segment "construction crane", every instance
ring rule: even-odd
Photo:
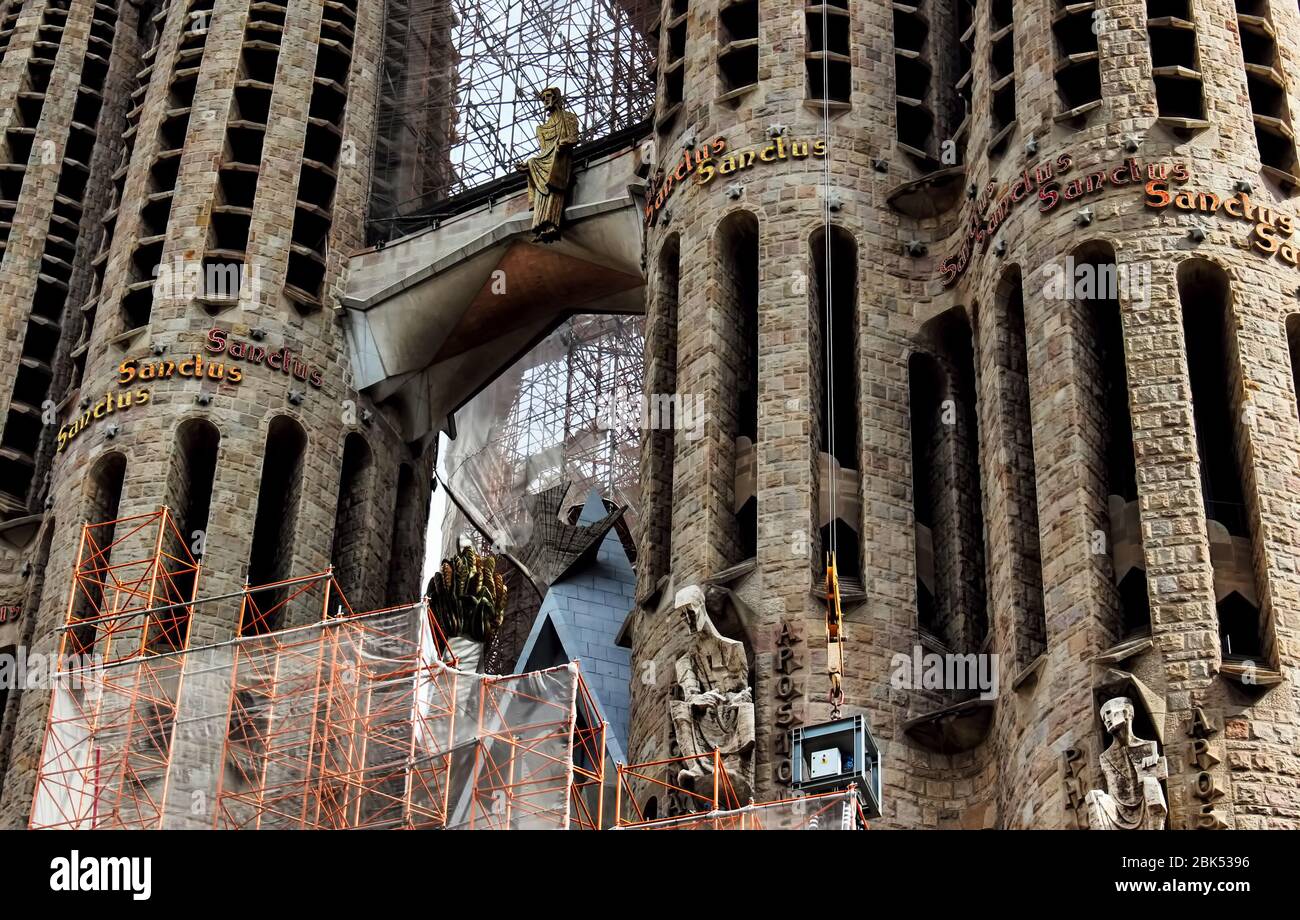
[[[838,719],[844,698],[842,683],[844,634],[842,609],[835,553],[832,549],[826,556],[827,563],[826,574],[826,616],[827,666],[830,688],[829,700],[832,708],[831,715],[832,720]]]

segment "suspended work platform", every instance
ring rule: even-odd
[[[716,751],[703,757],[683,756],[628,765],[618,764],[614,808],[614,828],[630,830],[866,830],[867,819],[859,789],[851,783],[848,788],[760,803],[741,803],[727,774],[722,755]],[[671,780],[686,767],[701,768],[706,781],[689,786]],[[660,818],[660,801],[669,814]]]

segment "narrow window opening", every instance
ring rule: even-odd
[[[1055,80],[1062,111],[1055,117],[1058,122],[1073,121],[1077,127],[1082,127],[1088,113],[1099,107],[1101,102],[1101,86],[1097,28],[1099,10],[1094,0],[1075,2],[1068,0],[1056,0],[1056,9],[1052,24],[1056,50]]]
[[[968,650],[980,649],[987,635],[982,477],[979,456],[979,432],[977,406],[977,382],[972,330],[964,312],[954,311],[940,323],[937,335],[950,368],[950,398],[955,405],[943,407],[952,419],[942,419],[952,442],[948,491],[954,519],[951,526],[957,547],[954,557],[960,567],[959,602],[949,614],[959,622],[962,634],[960,646]]]
[[[934,438],[942,386],[939,368],[931,357],[917,353],[909,361],[909,392],[913,507],[915,531],[915,560],[918,624],[924,632],[939,636],[940,626],[938,612],[939,604],[935,574],[934,535],[935,516],[934,511]]]
[[[688,0],[669,0],[663,15],[663,46],[661,54],[662,86],[662,105],[656,127],[658,132],[666,137],[674,124],[684,102],[685,73],[688,15]]]
[[[220,438],[218,431],[211,423],[201,419],[189,419],[179,427],[171,477],[172,484],[168,504],[176,510],[178,529],[196,560],[201,562],[207,543],[207,534],[215,479]],[[189,597],[193,587],[193,579],[191,575],[183,578],[178,584],[181,596]]]
[[[284,5],[276,0],[260,0],[244,31],[238,78],[234,88],[228,120],[223,162],[218,174],[218,189],[204,265],[243,265],[248,244],[258,173],[262,158],[266,129],[270,120],[271,95],[279,56]],[[205,296],[211,299],[238,300],[238,290],[212,290],[205,287]]]
[[[1002,375],[1002,392],[1007,425],[1009,466],[1014,473],[1008,481],[1010,513],[1013,523],[1011,538],[1015,555],[1013,576],[1018,599],[1015,644],[1018,666],[1025,667],[1046,650],[1046,628],[1037,494],[1028,352],[1024,313],[1022,276],[1018,268],[1012,268],[1003,280],[999,294],[1002,331],[1005,336],[998,358]]]
[[[300,313],[309,314],[323,308],[329,232],[332,226],[332,194],[311,193],[323,174],[332,182],[340,167],[350,68],[353,54],[353,32],[342,20],[355,23],[356,0],[340,0],[323,14],[318,40],[306,142],[300,167],[299,188],[309,191],[297,201],[288,258],[284,292]]]
[[[1287,83],[1282,61],[1277,49],[1276,33],[1267,0],[1237,0],[1238,24],[1253,120],[1262,171],[1288,191],[1294,191],[1300,184],[1295,141],[1287,97]]]
[[[847,0],[809,0],[805,9],[806,39],[805,65],[806,69],[808,98],[840,108],[847,107],[851,99],[852,79],[849,38],[851,31]]]
[[[1115,578],[1116,638],[1127,638],[1151,631],[1150,610],[1138,491],[1121,309],[1118,298],[1120,274],[1113,251],[1107,247],[1102,252],[1078,258],[1076,272],[1081,270],[1093,281],[1090,295],[1080,307],[1091,322],[1091,339],[1096,349],[1096,410],[1100,416],[1104,460],[1103,483],[1107,504],[1108,536],[1106,547],[1111,559]]]
[[[1231,292],[1228,277],[1221,268],[1202,260],[1190,260],[1179,267],[1178,283],[1200,470],[1212,564],[1222,652],[1225,658],[1258,658],[1263,652],[1261,604],[1253,558],[1253,527],[1240,460],[1246,451],[1241,423],[1240,374],[1235,368],[1237,358],[1236,337],[1230,313]]]
[[[970,133],[973,108],[973,65],[976,25],[976,4],[971,0],[955,0],[954,18],[956,37],[957,60],[949,120],[952,138],[955,144],[955,158],[953,162],[940,158],[945,165],[953,165],[965,163],[967,159],[966,151]]]
[[[927,0],[912,0],[908,3],[895,3],[893,7],[894,37],[896,124],[898,144],[926,173],[938,165],[934,155],[934,116],[931,88],[932,68],[929,56],[929,14],[926,8]]]
[[[813,383],[819,405],[818,428],[819,451],[835,460],[822,475],[838,466],[850,475],[841,475],[835,485],[835,508],[820,512],[818,519],[828,514],[832,520],[819,531],[823,553],[831,544],[832,528],[838,548],[837,569],[843,581],[861,585],[860,520],[848,510],[858,508],[857,475],[859,469],[858,396],[856,357],[857,329],[857,251],[853,236],[839,227],[831,227],[829,252],[825,229],[816,231],[811,238],[811,260],[813,267],[814,338],[811,366],[818,369]],[[834,365],[834,378],[828,391],[826,360],[828,338]],[[830,482],[821,483],[822,500],[830,502]],[[829,438],[832,409],[835,431],[833,455]],[[829,329],[827,321],[827,298],[831,303]],[[813,563],[820,571],[820,556]]]
[[[989,63],[991,86],[991,136],[987,151],[989,156],[999,156],[1005,150],[1007,142],[1017,124],[1015,64],[1014,8],[1012,0],[994,0],[990,5],[990,40]]]
[[[719,13],[718,52],[718,62],[722,94],[738,93],[758,83],[758,27],[759,21],[758,0],[723,0]]]
[[[127,466],[125,456],[119,453],[111,453],[101,458],[92,469],[87,484],[83,517],[86,523],[93,525],[109,524],[109,526],[92,527],[82,547],[82,565],[88,570],[102,570],[111,565],[113,544],[116,536],[116,526],[108,523],[118,520]],[[75,619],[94,618],[105,614],[103,591],[104,577],[92,574],[87,580],[92,586],[88,592],[77,592],[74,602],[79,608],[72,613]],[[69,651],[74,654],[93,654],[96,638],[95,626],[85,626],[74,629],[69,639]]]
[[[647,350],[651,357],[648,397],[649,418],[651,423],[649,456],[650,474],[648,486],[654,506],[644,520],[646,531],[645,548],[651,586],[671,571],[674,456],[676,422],[674,415],[676,392],[677,334],[680,275],[680,240],[674,233],[665,243],[660,253],[658,279],[658,310],[648,331]]]
[[[755,475],[758,432],[758,306],[759,264],[757,219],[751,213],[739,212],[729,217],[718,230],[720,307],[726,319],[724,328],[737,330],[733,346],[736,360],[725,362],[727,375],[732,375],[722,392],[733,394],[731,429],[734,433],[734,475],[737,500],[735,542],[727,554],[729,563],[737,563],[757,555],[757,492]]]
[[[121,318],[125,330],[136,329],[149,324],[155,295],[152,269],[159,263],[146,252],[138,252],[140,245],[161,247],[166,235],[197,82],[197,75],[204,55],[208,30],[205,24],[213,6],[207,0],[192,0],[186,12],[186,25],[182,30],[168,89],[168,106],[157,133],[158,150],[151,165],[148,196],[151,207],[142,208],[142,218],[147,214],[149,219],[142,223],[141,236],[121,299]],[[137,125],[146,79],[143,69],[137,77],[137,91],[141,94],[129,116],[132,128]],[[124,182],[129,153],[120,172]],[[115,201],[120,204],[121,192],[119,187]]]
[[[1205,127],[1204,99],[1195,27],[1190,0],[1147,0],[1147,23],[1157,103],[1160,120],[1173,128],[1184,131]]]
[[[254,587],[277,582],[289,577],[292,565],[299,503],[301,496],[306,436],[300,425],[291,418],[280,416],[271,421],[266,439],[251,550],[248,566],[248,583]],[[283,609],[279,606],[285,596],[284,589],[272,588],[252,591],[253,600],[262,616],[247,618],[241,627],[244,634],[258,634],[278,629],[284,622]]]
[[[345,440],[336,510],[331,558],[336,580],[345,597],[355,604],[361,601],[367,554],[369,517],[369,499],[373,490],[371,482],[372,454],[370,447],[359,434],[351,433]]]
[[[913,485],[918,587],[918,621],[922,629],[947,646],[959,651],[979,651],[987,636],[981,482],[978,454],[979,437],[975,401],[975,373],[971,330],[963,312],[955,311],[939,319],[933,329],[934,355],[915,354],[908,365],[911,401]]]
[[[411,465],[403,463],[399,468],[392,532],[389,543],[390,550],[389,573],[386,595],[386,604],[390,606],[414,601],[418,592],[422,547],[414,538],[423,522],[419,519],[422,505],[417,494],[415,473]]]

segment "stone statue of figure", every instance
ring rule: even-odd
[[[528,199],[533,212],[533,235],[540,241],[550,242],[559,238],[562,219],[571,182],[572,149],[579,139],[579,127],[576,115],[564,109],[563,95],[558,88],[551,87],[542,91],[540,96],[547,115],[547,120],[536,129],[540,153],[518,164],[518,168],[528,175]]]
[[[748,802],[753,786],[752,753],[755,741],[754,709],[747,657],[741,642],[721,636],[707,614],[703,592],[694,584],[677,592],[675,607],[691,637],[688,650],[675,661],[675,681],[668,709],[680,754],[689,758],[676,776],[678,785],[707,796],[712,793],[713,751],[720,751],[723,767],[742,806]],[[701,811],[702,801],[692,800],[689,807]]]
[[[1167,778],[1167,765],[1155,742],[1138,738],[1133,731],[1134,706],[1129,698],[1116,697],[1103,704],[1100,709],[1102,721],[1113,740],[1101,756],[1100,762],[1105,790],[1091,790],[1085,797],[1090,829],[1113,830],[1136,829],[1164,829],[1167,815],[1167,805],[1160,781]]]

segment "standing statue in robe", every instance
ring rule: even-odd
[[[754,788],[752,755],[755,741],[755,717],[747,656],[741,642],[721,636],[706,611],[704,595],[699,587],[692,585],[678,592],[676,606],[690,637],[688,650],[675,661],[674,686],[668,710],[678,748],[686,760],[676,779],[679,786],[708,796],[714,769],[713,751],[719,751],[724,769],[741,805],[745,804]],[[701,810],[700,799],[690,801],[692,810]]]
[[[549,242],[559,239],[562,219],[572,178],[572,150],[579,138],[579,127],[576,115],[564,109],[563,95],[558,88],[551,87],[542,91],[540,96],[547,115],[546,121],[537,128],[539,154],[519,163],[517,167],[528,175],[528,199],[533,212],[533,234],[538,241]]]
[[[1103,704],[1100,713],[1103,723],[1113,739],[1099,760],[1106,791],[1090,790],[1085,797],[1090,829],[1112,830],[1135,829],[1164,829],[1167,813],[1167,805],[1160,781],[1168,777],[1166,761],[1160,753],[1156,742],[1139,739],[1133,732],[1134,706],[1128,698],[1116,697]]]

